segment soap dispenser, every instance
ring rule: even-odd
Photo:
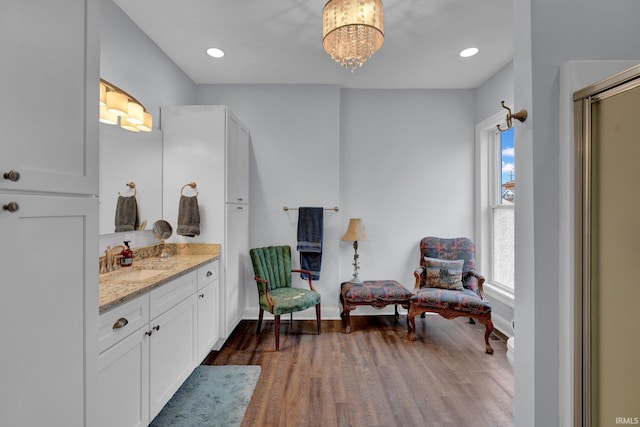
[[[133,253],[129,246],[130,241],[124,241],[125,248],[121,251],[120,264],[123,267],[130,267],[132,264],[133,257]]]

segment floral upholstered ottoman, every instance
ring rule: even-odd
[[[399,317],[398,308],[398,304],[408,310],[411,292],[395,280],[378,280],[376,281],[366,281],[359,283],[343,282],[341,285],[340,302],[342,306],[341,318],[346,322],[345,333],[350,333],[350,319],[349,312],[360,305],[367,305],[379,309],[391,304],[395,304],[395,316]]]

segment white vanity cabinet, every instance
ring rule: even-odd
[[[98,425],[102,427],[122,426],[120,427],[147,426],[149,421],[149,296],[143,295],[101,315],[99,322],[99,410]]]
[[[57,426],[78,427],[93,425],[97,412],[97,316],[98,178],[98,110],[97,95],[99,76],[99,2],[91,0],[63,0],[53,2],[8,0],[0,2],[0,115],[0,240],[0,321],[2,325],[0,359],[0,382],[3,396],[0,400],[0,426]]]
[[[219,294],[220,287],[218,270],[219,266],[219,262],[215,261],[198,269],[198,280],[197,303],[198,323],[197,350],[198,360],[202,361],[215,346],[220,337],[219,328],[220,299]]]
[[[214,260],[151,290],[100,315],[99,324],[99,425],[106,427],[127,427],[148,425],[217,342],[219,335],[219,302],[218,298],[219,282],[219,260]]]
[[[197,320],[196,295],[193,294],[186,299],[151,321],[149,342],[150,346],[150,368],[149,372],[150,388],[150,421],[155,417],[196,367],[199,361],[196,360],[196,324]],[[195,283],[195,273],[193,279]]]
[[[163,215],[171,224],[177,224],[178,206],[181,190],[187,183],[194,182],[198,185],[194,190],[186,187],[184,195],[193,195],[197,191],[200,210],[200,235],[195,237],[173,236],[171,241],[200,243],[221,242],[222,246],[219,289],[220,308],[219,312],[220,338],[215,348],[219,349],[241,319],[245,309],[244,288],[252,284],[246,281],[244,273],[248,268],[249,192],[249,130],[224,106],[162,106],[163,156]]]

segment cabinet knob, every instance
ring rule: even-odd
[[[3,210],[13,213],[18,211],[19,209],[19,205],[15,202],[10,202],[4,205],[3,206]]]
[[[237,201],[241,201],[239,202],[243,201],[243,198],[238,198]]]
[[[157,325],[152,328],[152,329],[156,331],[159,331],[160,327],[160,325]]]
[[[199,294],[200,299],[201,298],[204,298],[205,296],[205,294]]]
[[[207,271],[206,276],[207,277],[209,277],[213,275],[213,273],[211,271]]]
[[[145,331],[145,336],[151,336],[153,332],[151,331]]]
[[[20,173],[16,171],[12,170],[3,174],[4,179],[9,180],[15,182],[19,180],[20,178]]]
[[[112,328],[114,330],[120,329],[128,324],[128,320],[125,318],[119,318],[114,324]]]

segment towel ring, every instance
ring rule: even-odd
[[[184,195],[184,191],[185,187],[192,187],[190,188],[195,189],[197,185],[195,182],[190,182],[190,183],[183,185],[181,189],[181,195]],[[195,196],[198,196],[199,192],[196,192]]]
[[[137,192],[136,188],[136,184],[133,182],[129,182],[124,185],[128,186],[128,187],[133,190],[133,196],[136,196]],[[118,195],[121,196],[121,194],[122,193],[118,192]]]

